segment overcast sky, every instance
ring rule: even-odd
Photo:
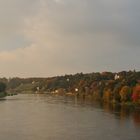
[[[0,77],[16,77],[14,76],[23,77],[44,77],[74,73],[81,72],[92,72],[132,70],[134,69],[139,70],[140,68],[140,0],[65,0],[0,0]]]

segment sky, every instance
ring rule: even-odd
[[[72,74],[82,72],[84,73],[110,71],[115,72],[126,70],[135,70],[139,71],[140,67],[140,7],[139,9],[140,1],[138,0],[115,0],[117,1],[109,0],[11,0],[13,1],[5,0],[0,0],[0,77],[47,77],[68,74]]]

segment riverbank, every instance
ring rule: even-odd
[[[45,92],[46,94],[50,92],[54,94],[58,94],[66,96],[75,96],[83,98],[92,98],[95,100],[102,100],[105,102],[109,102],[125,104],[129,105],[130,104],[135,105],[140,104],[140,72],[132,71],[123,71],[121,72],[116,73],[108,72],[101,72],[82,74],[84,73],[79,73],[72,75],[68,75],[60,76],[45,78],[14,78],[7,80],[9,79],[2,79],[0,80],[4,81],[7,86],[6,90],[11,92],[12,93],[19,93],[28,94],[30,91],[31,95],[33,93],[39,94],[37,93],[43,93]]]

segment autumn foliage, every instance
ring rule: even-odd
[[[99,100],[107,102],[122,103],[126,103],[133,102],[140,103],[140,72],[132,71],[123,71],[121,72],[115,73],[109,72],[105,72],[99,73],[99,72],[83,74],[84,73],[79,73],[72,75],[73,74],[68,75],[58,76],[46,78],[10,78],[8,79],[4,78],[0,79],[0,82],[2,82],[6,83],[8,91],[9,90],[11,90],[15,92],[21,92],[26,89],[27,90],[32,90],[32,92],[36,93],[36,90],[39,89],[39,92],[44,93],[56,93],[60,95],[67,95],[68,93],[74,95],[78,95],[79,99],[81,97],[87,99],[85,98],[91,97],[92,99]]]
[[[134,87],[132,98],[134,102],[140,103],[140,85],[136,85],[138,86]]]

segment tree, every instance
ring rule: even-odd
[[[103,101],[108,102],[112,101],[111,100],[112,93],[111,89],[105,89],[104,92],[103,97]]]
[[[131,99],[131,88],[127,86],[123,86],[120,91],[121,101],[124,102],[132,100]]]
[[[6,84],[2,82],[0,82],[0,92],[5,92],[6,88]]]
[[[5,84],[2,82],[0,82],[0,98],[5,97],[7,95],[6,92],[6,84]]]
[[[134,88],[132,96],[133,102],[140,103],[140,85],[138,85]]]

